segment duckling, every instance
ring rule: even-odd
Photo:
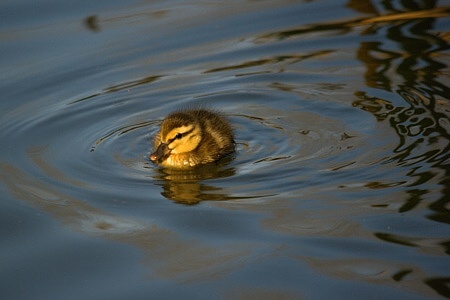
[[[149,156],[151,161],[161,166],[170,168],[185,169],[216,161],[228,154],[234,152],[235,146],[232,129],[228,122],[221,116],[215,112],[203,109],[192,109],[172,113],[167,116],[161,125],[160,130],[154,137],[153,153]]]

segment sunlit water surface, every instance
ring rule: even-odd
[[[1,117],[0,122],[0,229],[1,237],[0,292],[5,299],[145,299],[155,298],[312,299],[425,299],[450,297],[450,91],[449,68],[450,6],[442,1],[328,1],[231,1],[225,2],[147,1],[72,1],[8,2],[0,4]],[[198,105],[220,110],[233,124],[238,152],[218,163],[183,173],[156,168],[149,160],[151,141],[165,115],[174,110]]]

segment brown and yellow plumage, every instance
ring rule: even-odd
[[[153,152],[150,156],[151,161],[164,167],[184,169],[216,161],[222,157],[234,151],[235,145],[231,127],[225,119],[217,113],[203,109],[192,109],[175,112],[167,116],[164,120],[159,131],[154,138]]]

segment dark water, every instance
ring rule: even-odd
[[[443,1],[231,1],[227,2],[145,1],[39,1],[3,2],[0,6],[0,63],[1,67],[0,172],[0,293],[6,299],[108,299],[189,298],[250,299],[415,299],[450,298],[450,81],[449,77],[450,3]],[[234,125],[239,151],[216,166],[208,166],[188,173],[156,169],[149,160],[151,139],[163,117],[174,109],[202,104],[222,111]]]

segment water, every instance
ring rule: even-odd
[[[0,161],[1,294],[8,299],[63,299],[225,298],[382,299],[386,298],[429,299],[450,298],[450,215],[449,211],[450,187],[450,97],[448,71],[449,3],[426,0],[412,2],[276,1],[188,2],[184,1],[116,2],[5,2],[1,4],[0,51],[1,78]],[[157,169],[149,160],[151,141],[163,117],[176,108],[203,105],[222,111],[234,126],[238,151],[215,166],[208,166],[187,173]]]

